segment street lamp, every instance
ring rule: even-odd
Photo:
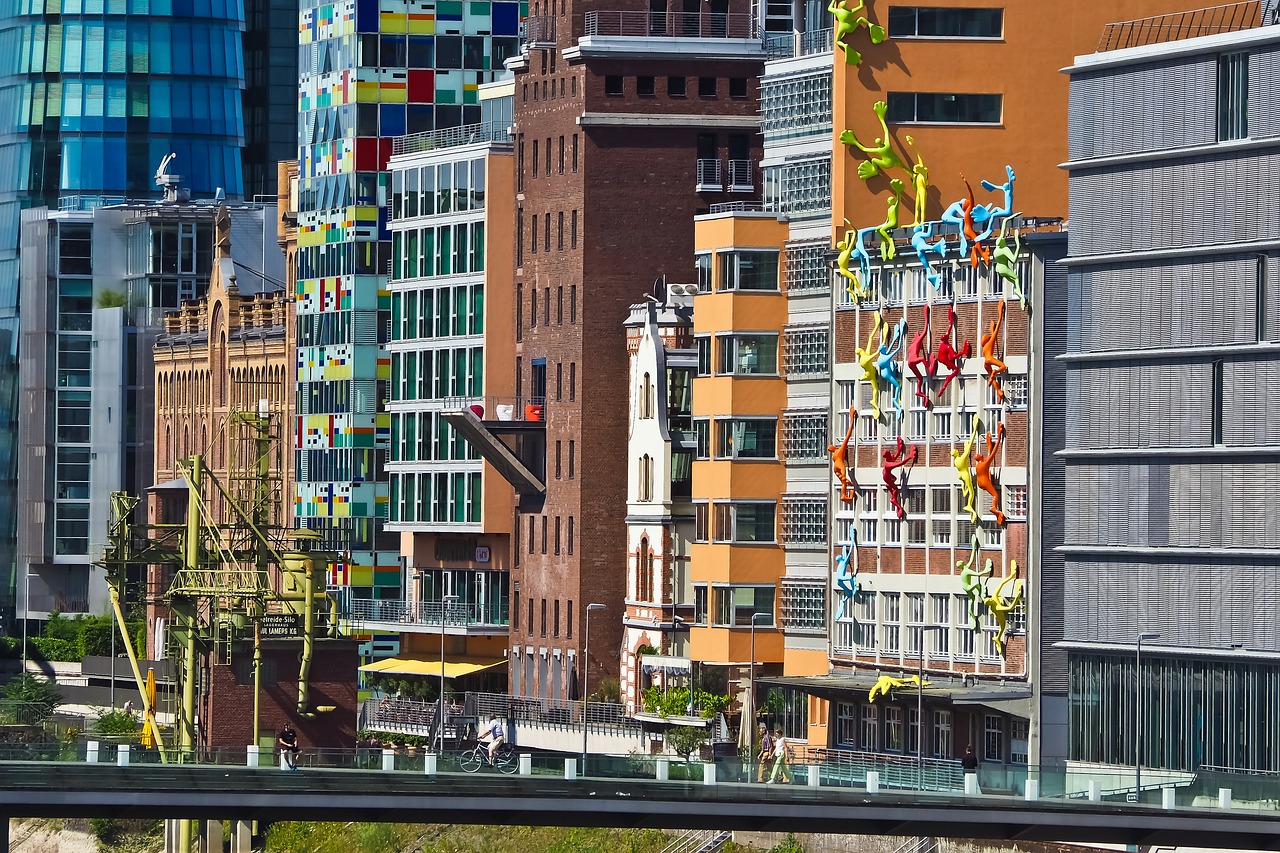
[[[948,626],[936,625],[920,626],[919,650],[917,680],[917,742],[916,746],[917,768],[917,790],[923,790],[923,752],[924,730],[923,707],[924,665],[926,651],[925,635],[929,632],[939,632],[949,630]]]
[[[757,714],[754,704],[754,671],[756,659],[755,648],[755,631],[758,619],[764,618],[772,622],[773,614],[769,613],[753,613],[751,618],[750,633],[750,656],[748,694],[748,706],[750,713],[754,718]],[[752,737],[754,737],[755,721],[752,719],[741,722],[743,726],[751,725]]]
[[[584,617],[585,628],[584,637],[582,692],[583,718],[582,774],[585,779],[587,768],[588,738],[588,701],[589,691],[588,687],[589,671],[590,627],[590,617],[592,612],[607,609],[604,604],[592,603],[587,605]]]
[[[1143,689],[1141,655],[1143,642],[1160,638],[1161,634],[1153,632],[1140,632],[1137,636],[1137,644],[1135,661],[1136,706],[1135,715],[1136,744],[1135,765],[1135,793],[1133,798],[1135,802],[1141,795],[1141,774],[1143,743]]]
[[[438,711],[436,720],[437,738],[437,750],[438,754],[443,752],[444,703],[445,673],[445,629],[449,604],[459,599],[458,595],[446,595],[442,597],[440,643],[440,680],[438,700]]]

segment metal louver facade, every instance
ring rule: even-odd
[[[1056,452],[1045,429],[1045,513],[1061,512],[1063,644],[1069,651],[1072,759],[1132,762],[1132,725],[1194,741],[1184,749],[1150,750],[1141,759],[1149,765],[1190,770],[1207,759],[1257,770],[1280,771],[1280,751],[1269,747],[1267,725],[1240,731],[1244,740],[1224,747],[1226,722],[1214,714],[1196,679],[1223,680],[1244,666],[1251,678],[1280,679],[1280,603],[1273,592],[1280,563],[1280,514],[1275,512],[1275,486],[1280,474],[1280,250],[1280,27],[1261,27],[1227,44],[1222,38],[1182,41],[1162,57],[1148,49],[1131,65],[1101,53],[1071,69],[1070,230],[1066,277],[1065,428]],[[1220,56],[1235,69],[1241,53],[1247,54],[1248,87],[1219,87]],[[1220,142],[1222,115],[1247,115],[1247,133]],[[1144,651],[1144,672],[1133,680],[1132,663],[1139,631],[1160,634]],[[1052,456],[1064,466],[1060,509],[1052,507]],[[1090,679],[1104,669],[1111,680],[1127,664],[1130,678],[1099,691]],[[1144,690],[1144,720],[1134,717],[1135,682]],[[1196,678],[1156,678],[1179,667],[1196,669]],[[1241,720],[1263,710],[1250,699],[1238,710]]]

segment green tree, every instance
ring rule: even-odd
[[[709,735],[704,727],[679,726],[672,726],[666,730],[665,738],[667,745],[687,762],[691,753],[706,743]]]
[[[64,699],[50,680],[33,676],[28,673],[22,673],[0,689],[0,697],[13,704],[15,720],[19,723],[29,725],[38,723],[52,716],[56,708],[63,703]]]
[[[94,723],[93,729],[96,733],[106,735],[133,735],[139,730],[139,719],[137,715],[123,710],[113,710],[100,715]]]
[[[124,292],[108,289],[104,289],[97,294],[96,299],[96,304],[98,308],[113,308],[126,307],[127,303],[127,298]]]

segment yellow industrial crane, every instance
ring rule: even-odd
[[[195,747],[196,693],[202,657],[224,652],[229,659],[234,639],[252,631],[254,698],[251,743],[259,743],[259,704],[261,668],[260,622],[267,614],[292,614],[302,623],[297,712],[307,717],[333,708],[311,706],[308,682],[317,636],[337,636],[337,602],[327,593],[324,578],[335,555],[311,550],[318,533],[284,526],[281,512],[278,456],[282,444],[264,405],[256,412],[232,412],[225,426],[232,459],[226,484],[211,472],[200,454],[176,462],[187,496],[185,518],[179,522],[139,524],[131,519],[142,498],[119,492],[112,495],[112,519],[101,564],[105,569],[117,626],[142,697],[145,725],[164,762],[191,760]],[[177,673],[181,701],[177,703],[173,742],[166,745],[155,722],[154,697],[138,664],[138,654],[126,629],[121,597],[128,566],[159,567],[172,576],[163,597],[173,616],[172,641],[181,652]]]

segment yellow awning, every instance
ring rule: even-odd
[[[441,663],[439,659],[427,659],[412,657],[396,657],[377,661],[360,667],[360,671],[389,674],[433,676],[439,677],[441,673]],[[444,678],[455,678],[468,675],[505,664],[506,660],[480,659],[462,660],[446,660],[443,666]]]

